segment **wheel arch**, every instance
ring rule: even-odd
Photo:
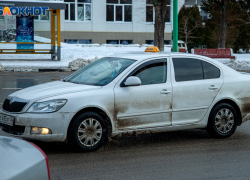
[[[238,125],[239,127],[242,123],[242,116],[241,111],[239,106],[234,100],[230,99],[222,99],[220,100],[215,104],[214,105],[210,112],[210,115],[212,111],[218,104],[222,103],[226,103],[229,104],[235,108],[233,109],[235,109],[238,116],[238,121],[237,119]]]
[[[112,125],[111,119],[106,112],[102,109],[98,107],[86,107],[80,110],[74,115],[69,124],[67,131],[67,138],[68,136],[69,130],[73,123],[76,118],[81,114],[87,112],[94,112],[100,115],[105,121],[107,125],[108,135],[108,137],[110,137],[112,133],[113,130]]]

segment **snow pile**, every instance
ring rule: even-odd
[[[219,61],[226,65],[234,69],[234,70],[241,71],[249,71],[250,69],[250,61],[244,60],[241,61],[237,60],[238,61],[233,60],[229,60],[225,61],[226,60],[222,61]]]
[[[0,63],[0,71],[1,71],[5,70],[4,66]]]
[[[236,60],[222,59],[214,59],[234,69],[238,71],[250,71],[250,54],[234,54],[235,57],[236,55]]]
[[[75,71],[85,66],[98,59],[97,56],[96,58],[89,60],[79,58],[69,63],[69,68],[73,71]]]

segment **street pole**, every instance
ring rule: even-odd
[[[173,0],[173,52],[178,52],[178,0]]]

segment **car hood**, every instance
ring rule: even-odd
[[[72,93],[83,91],[87,91],[92,90],[99,89],[102,87],[100,86],[94,86],[78,84],[71,83],[67,82],[59,81],[54,81],[56,82],[51,82],[39,85],[34,86],[20,90],[15,92],[10,95],[12,97],[16,97],[27,100],[32,100],[36,99],[37,100],[54,96]]]

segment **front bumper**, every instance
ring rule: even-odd
[[[12,116],[16,117],[15,118],[14,126],[8,129],[20,127],[24,128],[24,131],[21,133],[14,133],[14,131],[9,130],[8,132],[7,128],[9,128],[5,126],[0,126],[1,131],[9,135],[14,136],[20,137],[26,139],[30,139],[43,141],[48,142],[62,142],[66,140],[67,136],[67,132],[69,124],[74,115],[74,113],[57,112],[53,113],[45,113],[41,114],[35,113],[24,113],[18,114],[3,112],[5,111],[0,110],[0,113]],[[52,134],[48,134],[44,135],[40,134],[31,134],[31,127],[43,127],[48,128],[51,130]]]

